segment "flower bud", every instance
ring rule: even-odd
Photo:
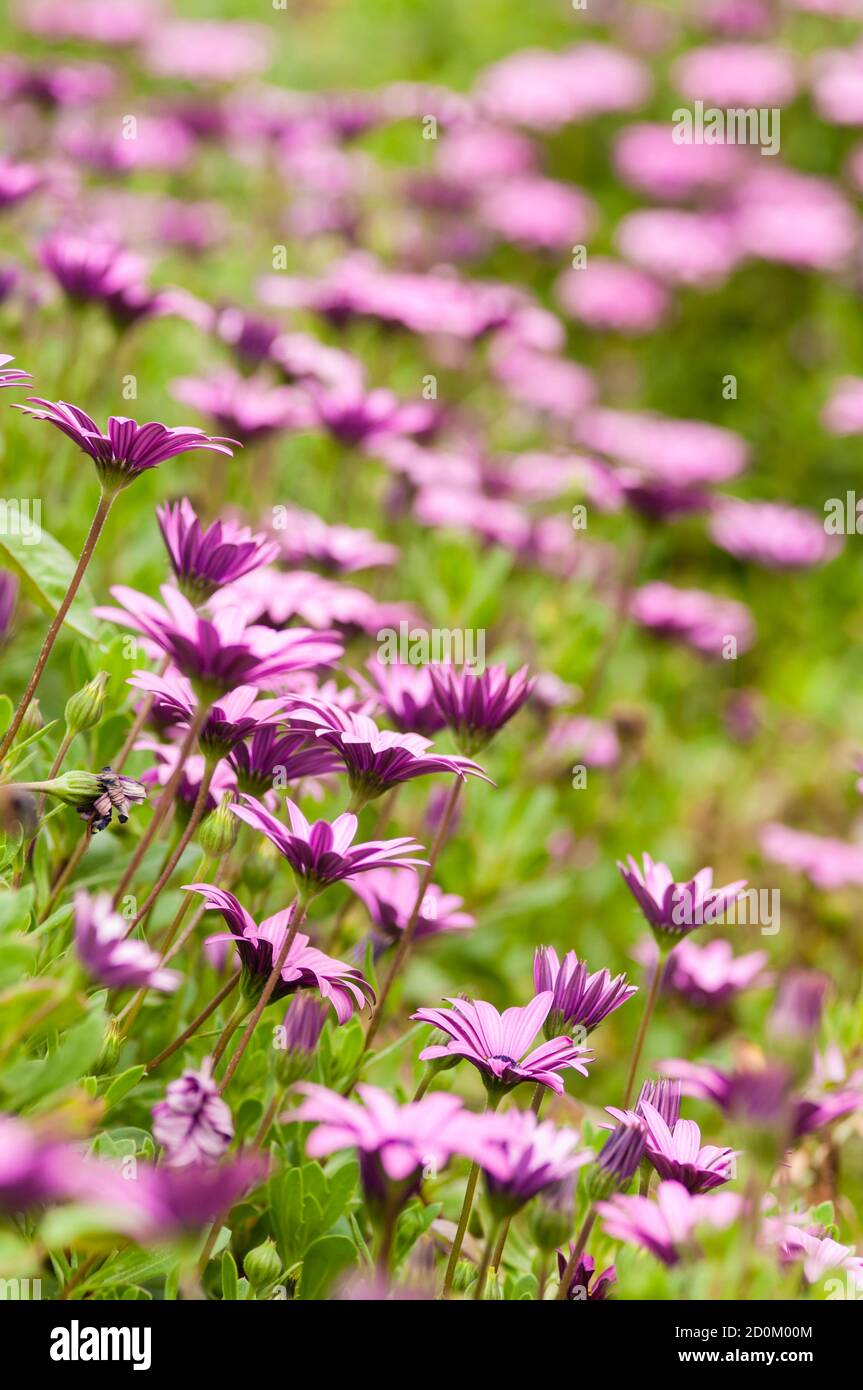
[[[588,1179],[588,1193],[591,1201],[602,1200],[628,1187],[640,1164],[644,1153],[646,1134],[644,1126],[639,1118],[634,1115],[620,1123],[610,1134],[598,1156]]]
[[[111,1072],[116,1065],[123,1039],[123,1032],[113,1017],[107,1024],[104,1035],[101,1050],[93,1067],[93,1074],[97,1076],[105,1075]]]
[[[569,1238],[573,1230],[575,1181],[574,1174],[570,1177],[548,1187],[536,1198],[529,1211],[528,1223],[531,1234],[537,1246],[544,1251],[553,1251]]]
[[[102,783],[97,775],[83,771],[70,771],[59,777],[38,784],[38,790],[67,804],[77,807],[84,803],[93,801],[102,795]]]
[[[75,734],[86,731],[94,727],[100,722],[105,707],[106,688],[110,678],[108,672],[100,671],[89,683],[69,699],[65,707],[65,721],[68,734]]]
[[[283,1267],[273,1239],[268,1239],[261,1244],[249,1251],[243,1259],[243,1271],[245,1276],[256,1291],[265,1289],[277,1281]]]
[[[235,845],[239,829],[239,823],[236,817],[230,813],[229,809],[232,799],[232,793],[228,792],[223,797],[219,805],[204,818],[197,833],[197,841],[206,856],[213,860],[219,860],[228,855]]]
[[[41,711],[39,699],[37,698],[32,700],[19,726],[15,739],[16,744],[25,742],[30,737],[44,727],[44,721]]]
[[[292,996],[282,1024],[274,1030],[272,1057],[272,1068],[279,1085],[285,1088],[307,1077],[311,1072],[319,1039],[328,1015],[328,1006],[310,993],[300,992]]]

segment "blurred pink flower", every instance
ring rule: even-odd
[[[834,557],[841,547],[838,537],[826,534],[823,519],[807,511],[780,503],[742,501],[731,497],[716,498],[709,525],[710,534],[714,543],[739,559],[750,561],[769,569],[805,569],[822,563]]]
[[[817,887],[826,891],[863,884],[863,845],[800,831],[773,821],[763,827],[759,837],[762,853],[767,859],[803,873]]]
[[[748,650],[756,639],[752,616],[746,606],[733,600],[718,597],[698,589],[679,589],[658,580],[638,588],[633,598],[630,611],[634,621],[662,636],[680,641],[705,656],[722,659],[730,639],[735,643],[735,655]]]
[[[742,258],[735,225],[729,217],[712,212],[692,212],[673,209],[649,209],[626,214],[618,224],[615,233],[615,246],[624,257],[671,284],[709,289],[725,280]]]
[[[558,53],[537,49],[530,49],[515,53],[486,69],[480,76],[475,93],[479,107],[489,118],[546,132],[558,130],[571,123],[603,113],[637,108],[646,98],[650,87],[648,73],[635,58],[613,47],[593,42],[585,42]]]
[[[781,107],[790,103],[796,94],[797,81],[794,56],[780,47],[762,44],[725,43],[689,50],[675,62],[672,73],[673,80],[683,96],[692,101],[701,100],[708,106],[724,108],[753,107]]]
[[[588,328],[634,335],[652,332],[665,317],[669,302],[667,291],[647,273],[631,266],[602,257],[591,257],[583,270],[569,269],[556,283],[556,298],[565,312],[584,323]]]
[[[632,188],[657,199],[676,200],[725,188],[738,176],[749,155],[742,147],[728,144],[676,144],[672,138],[674,127],[669,123],[638,123],[624,127],[616,137],[613,153],[614,165],[619,177]]]

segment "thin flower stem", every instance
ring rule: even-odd
[[[285,1100],[285,1093],[280,1087],[275,1093],[263,1117],[252,1142],[250,1153],[254,1155],[260,1151],[267,1133],[278,1111]],[[199,1278],[203,1275],[221,1229],[230,1212],[229,1206],[213,1221],[209,1234],[198,1260],[197,1271]]]
[[[177,844],[164,863],[157,879],[143,905],[130,925],[127,935],[131,934],[134,929],[145,920],[163,889],[170,879],[181,857],[192,838],[204,814],[209,790],[218,762],[210,760],[206,764],[194,805],[187,824]]]
[[[145,854],[173,803],[175,794],[185,772],[185,764],[193,749],[208,714],[208,707],[202,704],[198,709],[179,750],[175,769],[153,808],[153,816],[126,868],[114,895],[113,904],[115,908],[119,905]]]
[[[201,1026],[236,987],[239,982],[240,977],[239,970],[222,986],[215,996],[179,1036],[173,1042],[146,1065],[146,1069],[148,1073],[154,1070],[166,1060],[197,1032]]]
[[[493,1266],[496,1270],[500,1268],[513,1217],[506,1217],[501,1226],[493,1259]],[[547,1087],[538,1082],[534,1089],[531,1102],[531,1109],[538,1120],[547,1092]]]
[[[214,1068],[221,1059],[236,1029],[248,1011],[248,1001],[242,998],[236,1006],[224,1027],[211,1055],[212,1064]]]
[[[556,1301],[564,1301],[567,1297],[567,1292],[572,1278],[579,1261],[583,1253],[597,1217],[596,1207],[591,1204],[571,1255],[562,1276],[556,1297]]]
[[[253,1140],[251,1150],[254,1154],[261,1149],[267,1133],[275,1119],[278,1111],[284,1103],[286,1093],[279,1087],[271,1100],[262,1118]]]
[[[298,897],[295,901],[292,922],[286,934],[284,942],[259,999],[249,1018],[239,1043],[229,1062],[219,1088],[219,1094],[223,1095],[235,1072],[253,1034],[256,1026],[274,991],[283,967],[298,930],[305,917],[307,902]]]
[[[92,823],[88,822],[87,826],[69,859],[53,883],[48,901],[39,919],[40,924],[45,921],[53,909],[55,904],[90,844],[93,834]]]
[[[434,1068],[427,1066],[412,1098],[412,1103],[419,1101],[425,1094],[435,1076]]]
[[[473,1301],[481,1301],[483,1297],[488,1273],[492,1260],[492,1253],[498,1237],[498,1223],[493,1223],[489,1231],[482,1258],[477,1279],[473,1293]]]
[[[54,644],[81,583],[112,505],[115,494],[102,493],[75,570],[65,595],[49,628],[32,674],[0,747],[0,762],[2,762],[11,747],[26,712],[37,689]]]
[[[649,991],[630,1062],[624,1093],[623,1108],[628,1108],[632,1095],[644,1045],[658,996],[665,963],[664,957],[661,953],[657,960]]]
[[[446,842],[457,807],[463,783],[461,777],[455,777],[429,856],[429,861],[419,882],[416,899],[410,916],[402,933],[387,975],[383,983],[375,1011],[370,1021],[365,1040],[365,1049],[369,1050],[379,1028],[390,991],[410,951],[417,923],[426,893],[433,876],[440,854]]]
[[[172,922],[159,946],[161,957],[159,964],[161,969],[166,963],[169,948],[181,924],[193,901],[189,893],[183,895],[183,900]],[[149,986],[144,986],[137,993],[124,1013],[125,1021],[124,1034],[128,1035],[138,1015],[149,990]],[[205,854],[201,860],[195,875],[196,882],[208,877],[212,868],[211,862]]]
[[[124,742],[112,765],[113,770],[117,773],[121,772],[129,758],[154,703],[154,695],[151,691],[145,695],[137,712]],[[157,675],[164,675],[170,664],[169,658],[165,657],[157,669]]]
[[[479,1163],[473,1162],[468,1177],[461,1212],[444,1279],[442,1295],[446,1299],[451,1291],[457,1266],[470,1216],[480,1171]],[[501,1098],[490,1093],[485,1108],[486,1112],[496,1110]]]

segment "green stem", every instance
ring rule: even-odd
[[[498,1235],[498,1223],[493,1223],[486,1242],[473,1295],[474,1301],[481,1301],[483,1297],[488,1273],[492,1258],[492,1254]]]
[[[443,1298],[448,1297],[451,1291],[457,1266],[470,1216],[481,1167],[475,1161],[471,1166],[468,1177],[461,1211],[445,1275],[443,1287]],[[496,1110],[502,1097],[489,1094],[485,1108],[487,1112]]]
[[[629,1106],[645,1041],[658,996],[665,965],[665,954],[661,950],[657,959],[651,984],[629,1065],[624,1094],[623,1106],[625,1110]]]
[[[409,919],[402,933],[387,975],[382,986],[375,1011],[371,1018],[365,1041],[365,1049],[369,1050],[379,1028],[390,991],[409,953],[425,895],[432,879],[439,856],[447,839],[458,804],[463,780],[458,776],[454,781],[429,856],[429,861],[420,879],[416,899]]]
[[[249,1018],[239,1043],[229,1062],[219,1088],[219,1094],[223,1095],[234,1074],[254,1032],[256,1026],[274,991],[284,965],[299,928],[305,918],[307,901],[298,897],[295,901],[292,922],[286,934],[284,942],[259,999]]]
[[[57,637],[82,581],[116,494],[106,494],[103,490],[75,570],[66,592],[45,637],[39,656],[26,688],[0,746],[0,763],[2,763],[12,744],[37,688]]]
[[[180,1035],[166,1048],[148,1063],[146,1068],[148,1073],[154,1070],[177,1050],[196,1033],[201,1026],[236,987],[239,982],[240,975],[238,971],[225,983],[205,1007]]]

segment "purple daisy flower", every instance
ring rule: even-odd
[[[830,979],[820,972],[805,970],[793,970],[781,978],[776,1000],[768,1020],[768,1033],[774,1041],[795,1043],[813,1038],[819,1030],[826,997],[830,989]]]
[[[458,670],[452,666],[430,667],[429,671],[438,706],[462,751],[470,757],[485,746],[498,731],[513,717],[529,698],[534,685],[524,666],[511,677],[502,664],[477,673],[467,669]]]
[[[296,804],[287,798],[290,830],[253,797],[246,794],[243,798],[246,804],[231,807],[233,814],[266,836],[291,866],[298,884],[305,893],[316,895],[332,884],[385,865],[400,867],[423,865],[426,861],[415,857],[423,847],[409,837],[352,844],[358,829],[357,817],[350,813],[341,814],[331,823],[319,820],[311,826]]]
[[[128,922],[112,910],[110,894],[102,894],[92,897],[83,889],[75,894],[75,942],[77,955],[84,968],[93,979],[110,989],[143,988],[172,992],[178,988],[182,977],[178,972],[161,968],[161,957],[143,941],[128,938]]]
[[[225,429],[246,445],[258,442],[280,431],[306,429],[312,422],[312,411],[308,399],[303,392],[288,386],[275,386],[257,379],[245,378],[230,371],[225,371],[210,379],[182,378],[171,383],[172,393],[176,399],[215,421],[217,427]]]
[[[463,1156],[479,1162],[496,1158],[492,1143],[495,1122],[466,1110],[458,1097],[439,1092],[400,1106],[387,1091],[362,1083],[357,1088],[362,1104],[320,1086],[307,1084],[300,1088],[306,1097],[299,1109],[289,1113],[290,1121],[315,1122],[317,1126],[307,1140],[306,1151],[310,1158],[320,1158],[346,1148],[357,1148],[365,1195],[375,1206],[388,1201],[399,1206],[420,1191],[424,1172],[441,1170],[454,1155]]]
[[[697,927],[714,922],[721,918],[747,885],[745,881],[737,881],[722,888],[713,889],[713,870],[708,867],[701,870],[688,882],[675,883],[668,865],[656,863],[645,852],[641,870],[632,856],[628,856],[627,865],[618,862],[617,867],[652,929],[661,950],[668,950]]]
[[[389,719],[400,733],[412,733],[431,738],[446,726],[446,720],[438,706],[429,668],[425,666],[416,666],[401,662],[387,663],[374,656],[365,665],[371,676],[374,693]]]
[[[203,897],[208,910],[219,911],[230,930],[230,935],[221,934],[211,937],[210,941],[233,940],[237,948],[243,973],[242,988],[247,997],[256,1000],[260,995],[282,948],[295,911],[293,906],[269,917],[258,924],[231,893],[207,883],[184,885],[184,891],[194,891]],[[307,935],[297,932],[270,1000],[276,1001],[303,989],[316,989],[332,1006],[340,1024],[348,1020],[355,1008],[359,1010],[374,1003],[375,993],[360,971],[311,946]]]
[[[33,418],[50,422],[94,460],[99,477],[106,491],[116,492],[133,481],[143,472],[187,451],[203,449],[231,456],[238,445],[236,440],[208,436],[203,431],[189,426],[171,427],[155,422],[139,425],[136,421],[123,417],[109,417],[105,435],[85,412],[66,402],[51,402],[38,398],[29,398],[31,405],[15,407]]]
[[[773,1128],[787,1133],[790,1139],[797,1140],[820,1130],[863,1107],[863,1091],[852,1089],[817,1092],[806,1097],[793,1093],[793,1076],[789,1069],[778,1063],[757,1070],[726,1072],[710,1065],[674,1059],[661,1063],[663,1070],[680,1079],[684,1093],[715,1104],[724,1114],[755,1126]]]
[[[315,727],[316,736],[338,752],[343,760],[354,799],[354,805],[358,808],[397,785],[421,776],[443,773],[454,774],[465,781],[469,774],[491,781],[477,764],[468,759],[429,752],[430,741],[417,735],[379,729],[370,716],[345,710],[338,706],[304,700],[298,697],[287,718],[293,727]]]
[[[135,743],[135,750],[150,753],[154,759],[154,765],[140,773],[143,785],[164,787],[168,784],[176,771],[181,751],[180,743],[160,743],[150,739],[141,739]],[[203,754],[192,754],[184,759],[181,778],[175,793],[176,813],[184,825],[196,802],[202,779],[208,767]],[[212,811],[218,806],[224,793],[233,791],[235,787],[234,773],[225,761],[219,761],[214,772],[205,804],[205,813]]]
[[[578,1149],[579,1135],[571,1129],[560,1129],[549,1123],[539,1123],[533,1111],[519,1112],[512,1111],[501,1117],[501,1129],[494,1141],[494,1154],[483,1165],[487,1190],[492,1208],[499,1217],[512,1216],[536,1196],[551,1187],[564,1184],[578,1168],[590,1162],[593,1157],[592,1150]]]
[[[18,386],[29,386],[31,382],[31,374],[19,369],[11,368],[7,365],[14,361],[14,357],[8,354],[0,354],[0,389]]]
[[[723,497],[715,502],[709,528],[714,543],[735,557],[774,570],[808,569],[835,557],[841,545],[837,537],[828,535],[825,530],[824,520],[804,510],[779,503],[749,502],[730,497]]]
[[[625,974],[620,974],[612,980],[608,969],[589,974],[586,963],[579,961],[574,951],[568,952],[561,963],[553,947],[539,947],[534,956],[534,982],[537,993],[553,991],[553,1005],[545,1023],[545,1037],[552,1038],[564,1033],[578,1032],[588,1035],[609,1015],[637,992],[637,987],[628,983]]]
[[[215,521],[205,532],[188,499],[184,498],[173,507],[167,504],[155,510],[173,571],[181,592],[198,606],[210,598],[217,589],[270,562],[279,551],[276,544],[232,521]]]
[[[210,707],[198,739],[201,750],[211,759],[224,758],[241,742],[259,729],[269,726],[283,713],[284,698],[258,699],[258,689],[252,685],[241,685],[223,695]],[[188,728],[197,713],[199,705],[191,684],[179,671],[169,669],[164,675],[137,670],[129,679],[128,684],[158,696],[160,718],[167,717],[175,727]]]
[[[229,1107],[221,1098],[212,1076],[211,1059],[205,1058],[198,1070],[188,1069],[166,1087],[165,1099],[152,1108],[154,1139],[166,1149],[165,1162],[174,1167],[183,1167],[193,1163],[212,1163],[223,1156],[233,1138],[234,1128]]]
[[[213,698],[243,684],[265,685],[280,675],[334,662],[343,652],[337,635],[298,627],[281,632],[258,626],[246,627],[242,614],[236,609],[221,609],[212,619],[202,616],[178,590],[166,585],[161,588],[165,608],[146,595],[121,585],[110,590],[123,608],[96,608],[96,615],[143,633],[192,683],[194,689],[205,698]]]
[[[617,1282],[616,1269],[614,1265],[609,1265],[599,1276],[595,1275],[596,1263],[592,1256],[582,1254],[577,1262],[570,1279],[566,1297],[570,1301],[602,1301],[606,1299],[612,1286]],[[575,1253],[575,1243],[571,1241],[568,1256],[562,1251],[557,1251],[558,1270],[559,1278],[563,1279],[570,1257]]]
[[[663,975],[663,988],[673,992],[695,1007],[716,1010],[721,1009],[740,993],[764,983],[764,970],[768,957],[765,951],[756,951],[735,957],[729,943],[722,937],[701,946],[685,937],[668,958]]]
[[[732,1149],[709,1145],[702,1147],[700,1129],[696,1122],[680,1119],[671,1128],[656,1108],[647,1101],[639,1098],[638,1113],[643,1118],[647,1133],[645,1153],[661,1179],[672,1179],[681,1183],[691,1193],[707,1192],[729,1180],[733,1175],[735,1153]]]
[[[137,1239],[151,1243],[169,1240],[201,1228],[224,1214],[265,1175],[266,1163],[260,1156],[242,1156],[231,1161],[216,1165],[192,1163],[182,1167],[138,1165],[138,1181],[130,1184],[120,1177],[117,1193],[106,1192],[103,1199],[112,1207],[121,1187],[135,1190],[126,1196],[126,1201],[132,1200],[129,1215],[130,1232]]]
[[[290,566],[304,566],[312,564],[329,573],[342,575],[379,566],[391,566],[399,557],[398,547],[380,541],[369,531],[341,525],[330,525],[316,514],[293,507],[285,506],[278,509],[274,527],[280,533],[279,542],[282,559]]]
[[[478,1069],[488,1090],[493,1093],[505,1092],[526,1081],[543,1085],[559,1094],[563,1094],[564,1084],[559,1072],[570,1068],[587,1076],[587,1063],[594,1059],[588,1050],[575,1045],[569,1037],[557,1037],[528,1052],[553,1005],[553,993],[548,991],[536,996],[527,1006],[509,1008],[502,1015],[488,1002],[449,999],[452,1010],[433,1008],[421,1009],[410,1017],[430,1024],[451,1038],[452,1042],[426,1047],[419,1057],[424,1061],[464,1058]]]
[[[374,925],[373,942],[377,954],[398,941],[413,913],[418,889],[418,876],[411,870],[378,868],[349,883],[351,889],[364,904]],[[444,893],[438,885],[428,884],[415,927],[414,940],[447,932],[470,930],[475,924],[475,918],[461,910],[464,900],[457,895]]]
[[[250,737],[234,747],[228,760],[236,775],[236,784],[239,791],[259,797],[300,779],[316,778],[340,772],[343,765],[337,754],[328,748],[311,743],[305,732],[280,732],[270,723],[257,727]]]
[[[659,1183],[655,1200],[640,1196],[615,1195],[610,1200],[598,1202],[597,1208],[609,1236],[646,1249],[668,1266],[677,1265],[700,1225],[720,1230],[732,1224],[740,1214],[742,1199],[737,1193],[722,1193],[692,1196],[682,1184],[672,1181]]]

